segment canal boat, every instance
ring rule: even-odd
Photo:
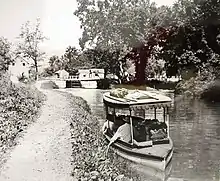
[[[103,94],[103,99],[106,115],[106,120],[103,126],[103,133],[109,144],[109,148],[113,149],[117,154],[131,161],[162,171],[164,171],[172,158],[173,152],[173,142],[169,135],[169,108],[172,104],[171,98],[168,97],[155,92],[138,90],[128,90],[123,88],[121,89],[115,89],[109,92]]]

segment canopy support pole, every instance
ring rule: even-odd
[[[164,106],[163,109],[163,122],[166,122],[166,111]]]
[[[113,122],[115,123],[116,116],[115,113],[115,108],[113,108]]]
[[[133,136],[134,138],[133,131],[133,124],[131,112],[131,109],[129,109],[130,113],[130,121],[131,135],[131,142],[132,140],[131,144],[133,145],[134,143]]]
[[[143,115],[141,115],[145,120],[145,110],[143,109],[141,109],[141,114]]]
[[[156,113],[156,107],[154,107],[154,119],[156,119],[157,118]]]
[[[108,112],[108,106],[106,104],[105,106],[106,118],[107,120]]]
[[[167,134],[169,139],[169,133],[170,135],[169,131],[170,133],[169,124],[169,108],[167,107],[166,117],[167,127]]]
[[[105,105],[106,114],[107,124],[108,122],[107,126],[108,130],[110,126],[109,124],[108,113],[108,107],[109,106]]]

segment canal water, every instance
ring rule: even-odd
[[[220,103],[209,103],[199,100],[195,100],[181,96],[174,96],[174,94],[170,94],[174,101],[174,105],[171,111],[170,122],[170,135],[174,143],[174,154],[171,163],[166,172],[165,176],[158,176],[156,172],[149,176],[153,171],[135,164],[131,165],[139,173],[142,181],[156,181],[160,180],[177,181],[220,181]],[[102,119],[104,119],[104,113],[102,101],[102,95],[106,90],[90,89],[67,89],[65,90],[72,93],[75,95],[80,96],[86,100],[92,109],[92,113]]]

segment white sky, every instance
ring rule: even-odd
[[[0,32],[0,36],[4,36],[13,42],[18,35],[20,31],[21,25],[27,21],[35,22],[36,18],[41,18],[41,27],[44,34],[46,36],[50,39],[46,41],[42,47],[47,53],[49,55],[55,54],[60,55],[64,52],[65,48],[69,45],[79,47],[78,40],[81,35],[80,24],[77,18],[73,14],[74,10],[76,9],[77,5],[75,0],[0,0],[0,26],[1,24]],[[175,0],[153,0],[159,5],[171,5]]]

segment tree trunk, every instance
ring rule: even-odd
[[[148,53],[147,52],[144,48],[140,50],[140,52],[139,61],[138,59],[135,63],[136,76],[135,74],[136,80],[136,84],[139,85],[144,85],[145,83],[145,72],[147,60],[148,56],[147,58]]]
[[[36,58],[34,61],[35,65],[36,74],[35,75],[35,80],[38,80],[38,66]]]

